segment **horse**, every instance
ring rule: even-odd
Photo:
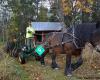
[[[66,76],[72,76],[72,72],[82,65],[83,61],[82,56],[82,51],[85,46],[86,43],[88,42],[95,48],[97,52],[100,52],[100,25],[97,25],[100,23],[83,23],[76,26],[72,27],[66,29],[66,32],[53,32],[49,33],[49,35],[47,39],[48,47],[49,51],[50,49],[52,53],[51,58],[52,60],[51,67],[54,69],[60,68],[59,67],[56,61],[56,55],[63,53],[66,54],[66,64],[65,68],[64,73]],[[71,60],[72,56],[79,56],[79,57],[76,63],[72,64],[74,63],[71,63]]]

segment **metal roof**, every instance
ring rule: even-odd
[[[62,23],[60,22],[32,22],[32,27],[37,31],[60,31],[63,27]]]

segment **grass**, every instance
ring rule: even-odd
[[[19,65],[17,61],[15,61],[17,60],[11,57],[2,50],[2,46],[0,46],[0,55],[1,53],[3,58],[0,60],[0,80],[32,80],[30,79],[29,78],[29,74],[26,72],[25,72],[21,66],[22,65]]]
[[[23,70],[27,71],[30,75],[31,80],[69,80],[66,76],[65,77],[63,72],[64,70],[63,69],[57,70],[55,70],[51,69],[50,65],[47,64],[46,66],[41,66],[39,62],[35,61],[30,61],[26,64],[24,65],[20,65],[25,69]],[[73,80],[80,80],[74,77],[70,78]]]
[[[28,76],[29,76],[22,68],[14,59],[9,57],[10,56],[7,57],[6,55],[6,58],[0,62],[0,73],[3,75],[0,75],[1,77],[1,79],[6,80],[30,80]]]
[[[94,55],[95,54],[91,55],[89,49],[87,48],[83,51],[85,51],[83,54],[84,62],[82,66],[75,71],[73,72],[73,76],[70,78],[66,77],[64,74],[65,59],[65,55],[60,55],[57,60],[59,65],[60,65],[60,69],[59,70],[55,70],[51,69],[50,65],[51,61],[50,56],[48,56],[45,58],[46,64],[46,66],[42,66],[41,67],[40,62],[36,61],[33,59],[28,59],[27,63],[23,65],[21,65],[18,61],[18,59],[15,59],[11,57],[7,54],[1,49],[0,48],[0,55],[1,53],[3,54],[2,57],[3,57],[0,61],[0,80],[85,80],[90,77],[88,80],[100,80],[100,79],[97,79],[100,74],[100,66],[97,67],[97,65],[94,66],[91,66],[91,62],[93,65],[94,63],[99,64],[99,61],[97,60],[100,60],[99,56],[100,56],[100,55],[96,56]],[[2,46],[0,47],[1,48],[2,48]],[[96,53],[95,51],[94,53]],[[94,67],[96,66],[96,68]],[[92,79],[91,78],[92,77]]]
[[[3,56],[4,56],[2,60],[0,62],[0,80],[65,80],[69,79],[65,76],[64,77],[63,70],[64,69],[59,70],[55,70],[51,69],[50,65],[48,64],[50,63],[46,63],[46,67],[45,65],[44,67],[40,65],[40,62],[38,62],[33,59],[32,58],[29,62],[28,60],[27,63],[23,65],[20,64],[17,59],[15,59],[9,56],[8,54],[4,53]],[[72,77],[72,79],[74,78],[74,80],[78,80],[76,79],[75,78],[75,77]]]
[[[0,62],[0,79],[3,80],[67,80],[67,78],[65,75],[64,77],[63,70],[55,70],[51,69],[49,65],[42,67],[44,66],[41,66],[39,62],[33,61],[35,62],[31,61],[28,61],[27,64],[21,65],[17,62],[19,61],[15,61],[17,60],[10,57],[7,55],[5,59],[1,61]],[[73,76],[74,80],[76,80],[78,79],[75,79]]]

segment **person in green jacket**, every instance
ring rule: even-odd
[[[35,42],[33,42],[34,34],[35,34],[35,30],[32,26],[30,21],[29,24],[29,25],[26,29],[26,44],[28,47],[28,49],[31,49],[33,47],[33,43],[35,47]]]

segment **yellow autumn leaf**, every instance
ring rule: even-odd
[[[79,1],[76,2],[76,7],[81,8],[83,7],[82,3]]]
[[[62,7],[64,8],[68,6],[69,6],[67,2],[65,1],[67,0],[62,0]]]
[[[69,7],[65,7],[63,10],[65,15],[66,15],[70,14],[71,10],[71,8]]]
[[[83,11],[87,13],[89,13],[93,11],[89,8],[84,8]]]
[[[92,5],[94,1],[95,0],[87,0],[88,3]]]
[[[61,0],[63,4],[64,3],[65,3],[66,0]]]

